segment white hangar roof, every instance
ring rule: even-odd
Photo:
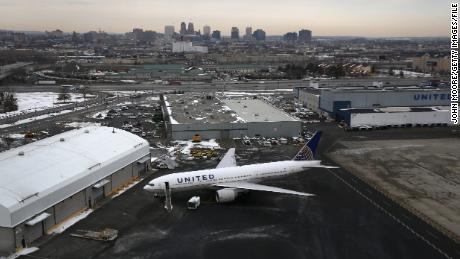
[[[116,171],[150,154],[148,141],[130,133],[117,128],[113,134],[113,128],[105,127],[91,126],[67,132],[0,153],[0,227],[13,227],[19,224],[52,206],[110,175]]]
[[[261,100],[257,99],[228,99],[230,100],[225,100],[225,104],[238,114],[244,120],[247,122],[264,122],[271,121],[269,122],[292,121],[297,121],[299,120],[265,102]]]

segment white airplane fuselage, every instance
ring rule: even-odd
[[[168,182],[171,192],[211,188],[215,185],[226,183],[242,181],[255,183],[263,180],[272,179],[307,170],[311,167],[317,167],[321,165],[319,160],[296,161],[292,160],[287,161],[271,162],[231,167],[227,167],[201,170],[179,173],[168,174],[151,180],[144,189],[159,195],[164,195],[165,183]]]

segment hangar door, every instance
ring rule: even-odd
[[[66,199],[59,203],[54,206],[55,210],[55,213],[56,223],[60,223],[73,214],[87,207],[86,202],[86,197],[85,190],[83,190]]]

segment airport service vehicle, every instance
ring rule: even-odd
[[[303,196],[314,196],[314,194],[306,193],[275,187],[259,184],[258,182],[269,179],[277,178],[281,178],[288,175],[305,171],[311,168],[337,168],[335,167],[322,165],[320,160],[314,160],[314,155],[321,137],[321,132],[317,132],[301,149],[292,160],[237,166],[235,158],[235,148],[230,148],[215,169],[209,169],[179,173],[168,174],[154,179],[144,186],[144,190],[151,192],[158,197],[165,197],[165,206],[168,210],[172,209],[171,200],[171,193],[185,191],[200,189],[216,189],[215,199],[218,203],[231,202],[240,194],[251,190],[256,191],[262,191]]]
[[[200,197],[198,196],[194,196],[190,198],[187,203],[187,208],[190,210],[196,210],[200,205]]]

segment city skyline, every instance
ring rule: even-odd
[[[68,32],[74,31],[84,32],[98,29],[113,33],[122,33],[130,31],[134,28],[141,28],[163,32],[165,25],[174,25],[177,31],[181,22],[193,22],[197,30],[208,24],[212,29],[221,31],[223,36],[228,36],[232,27],[237,27],[242,31],[249,26],[255,29],[264,29],[268,35],[280,35],[305,28],[313,31],[316,36],[355,36],[380,37],[449,36],[449,15],[445,11],[446,7],[438,1],[426,0],[421,1],[409,0],[398,1],[390,0],[381,3],[358,0],[343,2],[336,0],[330,1],[326,4],[313,1],[288,0],[281,5],[277,2],[253,0],[249,3],[239,0],[224,3],[207,0],[190,2],[182,0],[171,2],[161,1],[133,0],[129,1],[123,0],[43,0],[39,1],[25,0],[0,0],[0,29],[26,31],[41,31],[59,29]]]

